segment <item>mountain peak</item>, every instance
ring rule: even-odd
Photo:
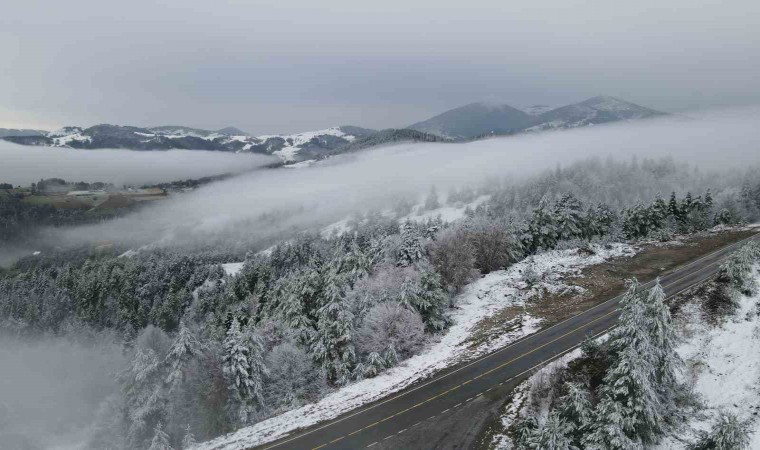
[[[235,136],[250,136],[250,134],[237,128],[232,126],[227,126],[229,127],[222,128],[216,131],[217,133],[226,135]]]
[[[534,118],[526,113],[506,104],[491,102],[475,102],[446,111],[427,120],[410,125],[408,128],[422,132],[455,139],[465,139],[490,134],[502,134],[520,130],[533,123]]]

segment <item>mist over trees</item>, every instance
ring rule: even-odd
[[[422,209],[445,205],[466,208],[465,216],[450,224],[433,217],[416,221],[383,210],[353,216],[340,233],[294,233],[264,253],[242,245],[233,238],[211,248],[146,248],[126,254],[118,243],[105,249],[63,250],[24,259],[0,273],[0,329],[19,338],[68,335],[73,328],[113,334],[129,361],[114,370],[118,387],[101,405],[89,446],[99,449],[106,441],[121,448],[182,447],[184,441],[207,439],[317,400],[340,386],[376,376],[422,350],[430,337],[446,331],[458,292],[478,275],[502,269],[538,251],[645,238],[652,239],[757,219],[760,206],[758,169],[702,175],[666,157],[658,160],[626,161],[591,159],[543,173],[521,182],[503,178],[453,189],[444,201],[436,189],[420,199]],[[592,395],[581,386],[568,387],[568,409],[530,432],[531,443],[561,438],[577,445],[580,435],[598,447],[610,442],[650,442],[672,402],[672,391],[655,386],[651,380],[670,386],[677,363],[672,358],[672,340],[658,290],[643,298],[632,289],[625,304],[626,322],[615,334],[606,358],[615,363],[600,383],[609,386]],[[238,275],[227,275],[219,263],[246,261]],[[600,425],[608,417],[627,417],[623,424]],[[623,399],[627,392],[638,392],[635,406]],[[587,408],[590,403],[610,414],[597,416]],[[288,222],[287,216],[273,215],[267,220]]]

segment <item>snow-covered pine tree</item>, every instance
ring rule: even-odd
[[[555,247],[558,237],[555,218],[553,214],[549,199],[545,196],[533,211],[525,226],[522,239],[524,248],[530,253],[535,253],[541,250],[551,249]]]
[[[386,367],[393,367],[398,364],[399,360],[398,354],[395,347],[392,342],[385,351],[383,355],[383,359]]]
[[[567,424],[568,428],[566,434],[572,438],[571,441],[573,445],[580,446],[582,441],[583,436],[589,428],[593,419],[593,408],[590,398],[590,393],[587,387],[579,383],[570,382],[565,384],[566,394],[557,400],[559,417]]]
[[[659,397],[663,414],[668,414],[676,409],[675,398],[679,389],[677,375],[683,363],[676,350],[677,339],[673,327],[669,308],[665,303],[665,293],[657,279],[655,285],[648,291],[645,303],[645,313],[647,330],[653,352],[651,356],[655,371],[655,384]]]
[[[251,410],[250,401],[255,382],[251,377],[251,369],[249,359],[250,350],[246,347],[244,337],[237,318],[233,318],[223,343],[224,352],[223,365],[223,372],[226,379],[230,399],[228,409],[229,414],[232,421],[239,424],[246,424]]]
[[[424,257],[424,252],[422,244],[422,238],[419,231],[415,225],[407,221],[402,227],[401,234],[402,241],[397,260],[397,265],[404,267],[407,267],[415,263]]]
[[[249,366],[248,375],[251,381],[250,386],[250,399],[254,402],[261,408],[265,407],[264,396],[264,379],[269,373],[264,361],[264,349],[261,338],[250,322],[243,333],[244,343],[249,350],[248,359]]]
[[[577,450],[578,448],[572,442],[568,435],[572,428],[557,414],[551,413],[543,424],[538,428],[531,432],[527,440],[527,448],[538,450]]]
[[[713,427],[709,432],[700,432],[698,440],[689,447],[690,450],[741,450],[749,448],[750,440],[749,435],[750,429],[748,423],[740,421],[733,413],[722,412]]]
[[[318,311],[317,329],[311,347],[312,354],[316,362],[326,370],[328,380],[336,384],[341,385],[350,381],[352,371],[356,362],[356,357],[353,342],[354,330],[353,326],[354,316],[348,303],[345,298],[344,285],[340,275],[335,268],[329,268],[326,272],[325,287],[323,294],[322,305]]]
[[[655,230],[659,230],[664,228],[667,223],[668,211],[668,207],[661,195],[658,193],[655,199],[649,209],[650,213],[650,223],[651,227]]]
[[[668,214],[678,221],[681,217],[679,204],[674,190],[671,194],[670,199],[668,203]]]
[[[386,368],[386,362],[383,357],[381,357],[379,353],[375,352],[371,352],[367,357],[366,363],[364,366],[364,377],[371,378],[377,375],[381,372]]]
[[[574,239],[583,235],[585,227],[585,215],[580,201],[571,194],[568,193],[563,195],[555,205],[553,213],[557,240],[567,240]]]
[[[163,387],[164,378],[158,357],[153,349],[146,349],[138,348],[129,368],[120,374],[128,424],[127,438],[131,447],[144,447],[144,443],[150,438],[151,430],[166,416],[166,393]]]
[[[194,435],[189,424],[187,424],[185,428],[185,433],[182,440],[182,450],[186,450],[190,448],[196,444],[196,440]]]
[[[170,390],[176,389],[185,380],[185,372],[192,359],[198,356],[202,349],[202,345],[186,326],[184,322],[180,322],[179,330],[177,336],[165,358],[164,363],[168,369],[168,375],[166,379]]]
[[[173,450],[170,444],[169,436],[164,432],[161,422],[158,423],[154,430],[154,435],[148,450]]]
[[[609,346],[613,355],[613,362],[607,371],[599,393],[601,400],[598,406],[592,432],[587,436],[588,444],[595,444],[597,449],[607,445],[613,446],[607,448],[630,448],[621,445],[625,445],[642,443],[647,444],[654,442],[662,431],[662,406],[655,386],[656,374],[654,359],[657,352],[650,339],[648,329],[646,308],[637,282],[632,280],[621,302],[621,312],[617,327],[610,333]]]

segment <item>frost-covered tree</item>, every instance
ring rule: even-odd
[[[512,225],[504,222],[485,217],[475,217],[466,222],[464,228],[468,241],[472,249],[475,260],[475,267],[485,274],[496,270],[503,269],[520,260],[524,256],[524,252],[521,239],[517,235]]]
[[[424,257],[424,251],[422,243],[422,237],[417,227],[413,224],[409,222],[406,222],[401,229],[401,245],[398,251],[397,259],[397,263],[399,266],[406,267],[415,263]]]
[[[525,249],[528,253],[534,253],[541,250],[551,249],[555,246],[558,239],[558,232],[555,218],[551,211],[553,210],[547,197],[544,197],[539,204],[533,211],[526,224],[522,239],[523,245]]]
[[[586,230],[587,225],[582,203],[570,193],[563,195],[555,205],[553,213],[557,240],[568,240],[575,239],[588,234]]]
[[[260,381],[254,380],[249,359],[250,350],[246,345],[246,340],[240,326],[238,319],[234,318],[226,334],[223,346],[224,350],[223,367],[223,372],[228,384],[228,389],[230,401],[228,408],[231,420],[240,424],[247,424],[252,408],[252,399],[261,393],[255,393],[255,388],[260,387]]]
[[[455,293],[477,276],[477,272],[474,268],[475,264],[475,258],[472,246],[467,233],[461,229],[445,230],[438,234],[437,238],[428,245],[428,250],[430,257],[430,261],[446,283]]]
[[[148,450],[173,450],[170,444],[169,436],[164,432],[160,421],[154,429],[154,435]]]
[[[750,428],[748,423],[740,421],[733,413],[722,412],[713,427],[709,432],[701,431],[697,441],[688,447],[691,450],[740,450],[749,448],[750,442],[749,436]]]
[[[406,308],[397,303],[389,302],[384,302],[373,306],[365,317],[356,334],[356,342],[358,351],[365,354],[374,353],[382,353],[391,343],[402,358],[407,358],[416,352],[420,347],[424,339],[424,325],[418,312],[412,309]]]
[[[387,367],[385,359],[377,352],[371,352],[367,357],[363,367],[364,370],[362,374],[362,378],[371,378],[378,375],[381,372]]]
[[[652,341],[648,324],[651,318],[637,282],[633,279],[621,302],[621,311],[618,326],[610,333],[609,346],[614,356],[612,364],[604,377],[604,383],[600,388],[600,400],[592,430],[586,439],[587,446],[593,444],[593,448],[602,448],[605,444],[613,448],[629,448],[625,445],[635,445],[653,443],[662,431],[662,404],[656,385],[658,362],[661,354]]]
[[[527,438],[525,444],[527,448],[539,450],[577,450],[578,448],[572,442],[568,435],[572,428],[559,415],[552,413],[541,426],[533,430]]]
[[[199,355],[202,349],[202,344],[181,321],[177,335],[164,360],[164,364],[168,367],[168,374],[166,380],[170,387],[172,391],[185,380],[185,371],[192,360]]]
[[[302,348],[290,342],[283,342],[273,348],[266,358],[266,363],[269,373],[265,387],[267,406],[276,412],[295,408],[315,399],[325,390],[326,386],[323,373],[314,368],[308,355]]]
[[[356,358],[353,340],[354,336],[354,316],[346,299],[340,276],[335,270],[329,270],[326,276],[325,287],[322,300],[323,304],[318,310],[317,328],[311,347],[312,356],[318,364],[325,369],[329,381],[339,385],[347,383],[350,379],[351,373],[356,362]]]
[[[673,327],[669,308],[665,303],[665,293],[660,284],[658,279],[653,287],[646,294],[644,314],[646,318],[645,323],[652,350],[651,358],[655,371],[655,384],[664,415],[675,409],[675,397],[678,391],[677,375],[683,363],[676,350],[677,339]]]
[[[166,393],[163,387],[164,378],[160,361],[153,348],[138,348],[128,369],[121,373],[120,377],[126,410],[126,416],[128,424],[127,438],[132,447],[144,447],[144,443],[149,439],[151,432],[166,415]]]
[[[566,394],[557,400],[559,417],[565,422],[568,428],[565,434],[572,437],[571,441],[575,446],[580,446],[583,436],[590,426],[593,418],[593,407],[591,403],[591,396],[587,387],[575,382],[570,382],[565,384]]]
[[[182,449],[185,450],[189,449],[196,444],[196,440],[194,435],[189,424],[185,428],[185,433],[182,440]]]

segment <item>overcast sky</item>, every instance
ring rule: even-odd
[[[500,100],[518,107],[534,104],[560,105],[604,93],[669,112],[714,106],[760,103],[760,2],[753,0],[649,0],[627,1],[533,0],[526,2],[495,0],[443,1],[390,0],[367,2],[352,0],[205,1],[197,0],[132,1],[72,0],[6,0],[0,19],[0,127],[55,127],[61,125],[89,125],[105,122],[143,126],[179,124],[210,129],[233,125],[254,133],[294,132],[345,124],[375,128],[404,126],[455,106],[479,100]]]

